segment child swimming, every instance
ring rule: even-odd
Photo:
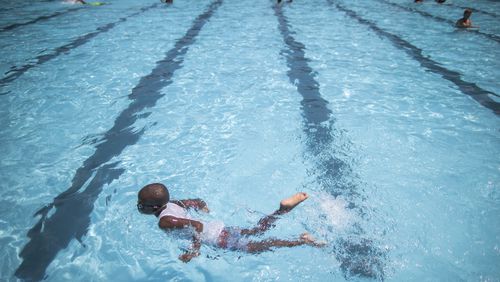
[[[289,212],[299,204],[308,198],[308,194],[301,192],[280,201],[280,208],[273,213],[261,219],[255,227],[249,229],[236,227],[226,227],[220,222],[203,222],[199,220],[191,218],[187,213],[187,209],[193,209],[197,211],[209,212],[207,205],[202,199],[194,199],[171,201],[169,192],[166,186],[160,183],[153,183],[145,186],[139,191],[137,207],[140,213],[154,215],[159,218],[159,227],[166,231],[179,231],[183,234],[191,237],[192,241],[192,248],[178,258],[184,262],[188,262],[193,258],[200,255],[200,248],[202,243],[207,244],[224,249],[243,251],[249,253],[258,253],[271,250],[272,248],[289,247],[304,245],[308,245],[316,247],[321,247],[326,244],[316,242],[312,236],[307,233],[303,233],[297,240],[285,240],[273,238],[260,241],[255,241],[251,240],[250,236],[263,234],[272,227],[279,216]]]

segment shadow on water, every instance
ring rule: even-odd
[[[302,97],[301,107],[306,138],[306,148],[305,157],[313,162],[315,172],[311,172],[322,189],[336,197],[340,196],[348,202],[348,208],[355,211],[362,217],[363,209],[358,203],[362,197],[358,187],[353,183],[347,180],[353,173],[352,168],[336,155],[335,146],[337,133],[335,128],[331,110],[327,107],[328,103],[321,95],[319,83],[314,78],[312,69],[309,65],[308,60],[305,56],[305,45],[293,38],[287,18],[283,13],[281,5],[275,5],[274,10],[278,21],[279,29],[285,43],[286,48],[281,52],[285,58],[289,69],[287,74],[291,83],[297,86],[297,90]],[[366,238],[366,233],[358,224],[350,236],[338,239],[332,251],[340,262],[340,266],[346,278],[354,276],[382,280],[384,279],[385,252],[377,247],[373,241]]]
[[[222,5],[222,0],[217,0],[210,4],[206,11],[197,17],[190,28],[183,37],[178,40],[173,48],[167,52],[165,58],[157,62],[156,67],[147,75],[141,78],[128,97],[132,102],[116,119],[112,128],[106,132],[96,147],[94,154],[84,161],[83,165],[77,170],[73,178],[71,187],[56,197],[52,203],[39,210],[34,216],[41,216],[40,221],[27,233],[30,240],[24,247],[20,254],[23,260],[15,273],[17,277],[25,280],[36,281],[43,279],[47,268],[59,252],[67,247],[71,240],[75,239],[80,240],[87,233],[90,222],[90,215],[93,209],[95,201],[102,190],[103,186],[110,183],[124,173],[124,169],[116,168],[119,162],[107,164],[112,158],[120,155],[126,147],[136,144],[147,128],[134,131],[133,126],[136,121],[150,116],[150,112],[140,113],[145,109],[154,107],[157,101],[166,94],[159,93],[161,89],[171,84],[174,72],[182,67],[184,56],[195,40],[200,31],[220,5]],[[78,192],[86,186],[83,192]]]

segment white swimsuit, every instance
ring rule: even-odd
[[[202,220],[203,227],[203,231],[201,234],[201,241],[207,244],[216,245],[220,234],[224,227],[224,225],[221,221],[203,222]],[[178,205],[174,203],[168,203],[165,209],[160,213],[159,217],[160,219],[165,216],[172,216],[178,218],[193,220],[188,214],[187,210]]]

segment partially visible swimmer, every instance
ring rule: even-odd
[[[86,4],[88,3],[83,0],[64,0],[65,3],[74,4]]]
[[[186,237],[192,240],[191,249],[179,256],[180,261],[187,262],[200,255],[200,248],[202,243],[219,248],[250,253],[257,253],[270,251],[274,248],[291,247],[306,245],[317,247],[323,247],[325,243],[316,242],[310,234],[304,232],[297,240],[287,240],[271,238],[258,241],[252,240],[251,236],[257,236],[261,235],[274,226],[278,217],[289,212],[309,196],[305,193],[298,193],[281,201],[279,209],[273,213],[262,218],[254,228],[227,227],[221,222],[203,222],[189,216],[187,210],[192,209],[196,211],[209,212],[207,205],[202,199],[170,200],[169,192],[166,186],[160,183],[153,183],[145,186],[138,193],[137,209],[141,214],[155,215],[159,220],[158,224],[160,228],[172,235],[176,234],[180,237]]]
[[[93,6],[98,6],[105,5],[105,3],[103,2],[86,2],[83,0],[66,0],[63,2],[73,4],[81,4]]]
[[[473,27],[472,22],[470,19],[471,13],[472,15],[472,10],[470,9],[465,9],[464,11],[463,18],[460,19],[456,22],[455,26],[459,28],[479,28],[479,26],[474,26]]]

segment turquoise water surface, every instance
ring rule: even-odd
[[[3,1],[0,11],[0,149],[0,281],[346,281],[500,281],[500,134],[499,130],[500,98],[500,2],[455,0],[439,5],[429,0],[421,4],[403,0],[348,1],[344,0],[315,0],[276,4],[272,1],[177,0],[170,6],[157,1],[108,0],[105,6],[93,7],[54,1]],[[257,240],[275,237],[292,240],[305,231],[328,243],[323,249],[304,246],[252,255],[202,246],[201,255],[186,264],[177,259],[190,243],[167,235],[157,227],[157,219],[139,214],[135,206],[139,188],[154,181],[168,185],[172,199],[203,198],[212,212],[200,218],[223,220],[227,226],[250,227],[277,208],[281,199],[302,190],[311,197],[277,222],[276,227]],[[458,30],[452,26],[467,6],[474,8],[472,19],[478,30]]]

